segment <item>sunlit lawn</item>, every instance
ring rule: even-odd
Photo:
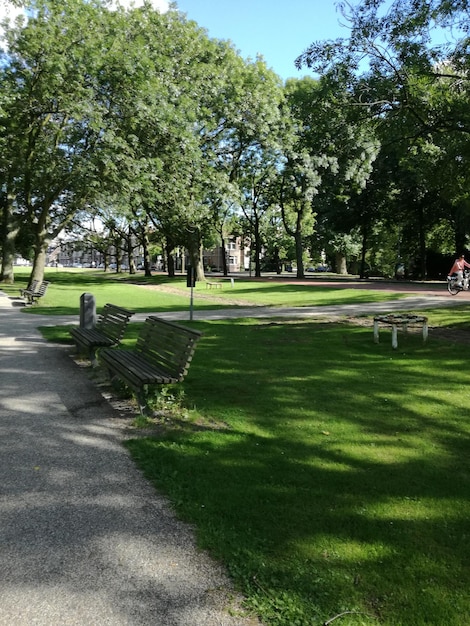
[[[244,319],[189,323],[204,332],[183,386],[187,408],[162,422],[166,433],[158,438],[135,438],[127,444],[138,464],[161,491],[167,494],[180,515],[193,524],[200,545],[224,563],[239,589],[244,592],[248,607],[269,626],[316,626],[335,618],[334,625],[382,624],[387,626],[470,625],[470,519],[470,442],[468,346],[432,338],[424,345],[420,334],[399,335],[399,348],[392,350],[389,331],[381,332],[381,344],[374,344],[371,325]],[[465,305],[427,311],[431,326],[469,328],[470,312]],[[140,324],[131,324],[124,343],[129,347],[134,343]],[[45,329],[49,339],[67,339],[65,329]]]
[[[55,315],[78,314],[81,294],[86,292],[94,295],[98,310],[108,301],[138,312],[153,312],[190,309],[190,291],[186,285],[186,278],[179,276],[172,279],[159,275],[147,279],[141,274],[133,276],[126,274],[105,273],[101,271],[67,270],[46,268],[45,279],[51,281],[46,296],[36,305],[27,309],[27,313],[37,313]],[[223,288],[209,291],[203,282],[198,282],[193,292],[193,301],[194,311],[228,307],[257,305],[274,306],[303,306],[339,304],[357,304],[395,299],[401,295],[392,292],[376,290],[328,287],[314,282],[310,285],[272,281],[266,282],[236,278],[233,289],[228,281],[222,281]],[[12,296],[19,295],[19,289],[27,285],[30,270],[26,268],[17,268],[14,286],[2,285],[2,290]]]
[[[136,439],[128,444],[138,463],[161,490],[168,494],[182,516],[196,526],[199,543],[223,561],[246,596],[249,606],[269,624],[309,626],[322,623],[343,611],[357,611],[335,622],[342,624],[435,625],[470,624],[470,542],[470,444],[468,348],[431,340],[424,347],[419,336],[400,337],[399,350],[393,351],[388,340],[374,345],[370,328],[308,322],[276,323],[245,320],[194,324],[205,333],[183,388],[198,428],[180,422],[162,439]]]

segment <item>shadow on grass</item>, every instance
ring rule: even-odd
[[[401,336],[399,350],[393,351],[389,343],[374,345],[371,329],[327,324],[251,322],[195,323],[204,333],[185,384],[186,395],[207,419],[224,421],[230,428],[211,431],[169,433],[162,440],[133,440],[127,444],[143,470],[171,498],[182,515],[196,525],[200,543],[224,561],[251,603],[269,623],[291,625],[296,618],[301,624],[319,623],[346,609],[366,611],[385,624],[434,624],[465,623],[470,610],[469,587],[470,433],[465,385],[470,382],[466,350],[431,340],[424,347],[419,336]],[[455,371],[463,372],[460,389],[455,386]],[[350,617],[348,624],[369,623],[356,619]]]

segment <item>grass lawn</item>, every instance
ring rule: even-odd
[[[381,333],[381,344],[373,344],[372,328],[346,323],[241,319],[186,323],[204,332],[183,386],[186,409],[159,418],[159,437],[135,437],[126,444],[139,466],[159,490],[167,494],[180,516],[194,525],[199,544],[223,562],[246,598],[247,606],[269,626],[290,626],[343,625],[429,626],[470,625],[470,439],[468,346],[431,339],[423,345],[420,334],[399,335],[398,349],[393,351],[388,330]],[[466,305],[425,312],[432,326],[469,328],[470,314]],[[131,344],[140,325],[131,323],[125,343]],[[47,336],[57,339],[63,331],[52,328]]]
[[[431,339],[424,347],[419,336],[400,337],[399,350],[393,351],[388,341],[375,346],[370,327],[307,322],[275,323],[268,321],[240,320],[193,324],[204,332],[184,387],[192,409],[186,417],[168,423],[164,438],[135,439],[127,443],[137,463],[160,490],[166,492],[182,517],[195,525],[200,545],[222,560],[247,598],[247,604],[269,624],[288,626],[321,624],[344,611],[353,611],[334,621],[341,624],[433,625],[470,624],[470,521],[470,444],[468,348]]]
[[[190,290],[186,285],[186,278],[178,276],[172,280],[159,274],[149,279],[140,274],[132,276],[128,274],[105,273],[100,271],[46,268],[45,279],[51,281],[46,296],[36,305],[25,309],[26,313],[56,315],[79,315],[80,295],[85,292],[95,295],[98,312],[108,301],[138,312],[160,312],[178,310],[189,310],[190,302]],[[223,288],[215,290],[207,290],[204,283],[197,283],[194,292],[194,310],[204,310],[231,307],[256,305],[273,306],[303,306],[376,302],[394,299],[401,296],[393,292],[363,289],[359,290],[324,286],[320,284],[303,285],[298,283],[260,282],[249,279],[236,279],[233,289],[228,281],[223,282]],[[1,289],[10,296],[19,295],[20,288],[26,287],[30,272],[30,268],[15,268],[15,285],[2,285]]]

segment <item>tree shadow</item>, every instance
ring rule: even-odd
[[[388,344],[373,344],[372,329],[311,323],[250,323],[197,324],[204,333],[186,383],[187,394],[202,413],[228,421],[233,429],[214,433],[178,433],[162,441],[149,440],[129,443],[146,473],[169,494],[184,518],[196,524],[200,543],[225,560],[244,590],[255,596],[282,598],[285,592],[297,598],[311,620],[330,617],[342,607],[366,607],[385,623],[441,624],[456,623],[468,612],[469,556],[470,437],[466,406],[455,393],[454,371],[466,371],[467,353],[437,341],[423,345],[419,337],[405,335],[397,352]]]

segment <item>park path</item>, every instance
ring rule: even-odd
[[[0,570],[0,625],[11,626],[103,626],[108,624],[114,626],[246,626],[258,623],[248,618],[231,616],[228,611],[229,604],[236,605],[236,600],[230,600],[231,588],[223,570],[196,547],[192,529],[175,518],[166,500],[147,482],[136,468],[123,445],[118,415],[69,356],[70,349],[48,344],[35,328],[44,318],[23,314],[13,301],[0,292]]]

